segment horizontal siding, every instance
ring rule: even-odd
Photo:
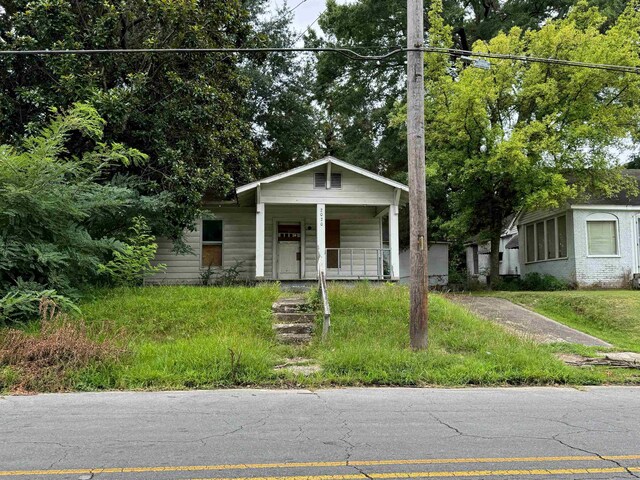
[[[326,167],[322,166],[278,181],[273,183],[261,185],[260,202],[278,204],[315,204],[319,203],[330,204],[375,205],[390,205],[393,201],[395,188],[351,171],[332,166],[332,173],[340,173],[342,177],[342,188],[338,189],[315,188],[313,181],[315,172],[326,172]]]

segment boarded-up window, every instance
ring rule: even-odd
[[[616,221],[587,221],[588,243],[588,251],[589,255],[617,255],[617,246]]]
[[[222,266],[223,229],[222,220],[202,220],[202,267],[209,267]]]

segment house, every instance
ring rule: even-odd
[[[173,254],[171,241],[159,239],[156,261],[167,265],[166,271],[148,279],[146,283],[200,283],[202,273],[210,269],[217,273],[238,265],[242,278],[260,280],[316,280],[318,268],[325,269],[328,280],[343,279],[400,280],[398,208],[408,202],[408,187],[404,185],[332,157],[327,157],[294,169],[238,187],[235,200],[207,202],[205,206],[211,215],[198,220],[195,230],[186,232],[185,239],[193,252],[189,254]]]
[[[551,275],[582,287],[604,287],[611,288],[628,287],[635,277],[637,283],[640,276],[640,196],[630,196],[624,192],[615,197],[606,199],[596,198],[583,202],[574,202],[561,209],[527,212],[520,216],[518,223],[519,243],[519,260],[522,275],[534,272]],[[640,180],[640,170],[629,169],[623,172]]]
[[[449,284],[449,242],[439,241],[430,241],[428,244],[428,280],[429,286],[440,287],[445,286]],[[410,253],[409,249],[401,249],[400,258],[400,284],[410,284]]]
[[[633,282],[640,285],[640,196],[630,196],[623,192],[612,198],[595,198],[580,202],[570,202],[562,208],[551,210],[539,210],[523,212],[512,218],[502,234],[500,245],[500,274],[504,275],[536,273],[550,275],[580,287],[599,287],[614,288],[627,287]],[[470,242],[467,246],[467,263],[470,276],[484,282],[489,272],[489,244]],[[623,172],[640,180],[640,170],[628,169]]]
[[[505,227],[501,235],[499,250],[499,256],[500,264],[499,273],[502,277],[515,276],[519,276],[521,271],[519,260],[518,245],[518,231],[517,227],[518,215],[510,215],[505,222]],[[477,237],[464,244],[465,248],[467,271],[468,277],[483,284],[487,284],[490,268],[490,242],[479,242]]]

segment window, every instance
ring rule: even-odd
[[[325,188],[326,186],[326,174],[324,173],[315,173],[314,178],[314,187],[317,188]]]
[[[525,244],[526,262],[530,262],[559,259],[567,257],[566,215],[561,216],[530,224],[525,226]]]
[[[342,187],[341,178],[341,174],[339,173],[332,173],[331,176],[331,188],[338,188],[338,189]]]
[[[314,173],[314,188],[326,188],[326,173],[320,172]],[[341,173],[332,173],[330,177],[330,187],[339,189],[342,188],[342,184],[341,180],[342,176]]]
[[[202,266],[207,267],[222,266],[222,257],[223,229],[222,220],[202,220]]]
[[[617,242],[617,222],[614,220],[587,220],[588,252],[589,255],[618,255]]]

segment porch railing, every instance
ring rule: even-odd
[[[327,248],[325,253],[326,257],[326,266],[327,278],[332,279],[342,278],[363,279],[374,279],[383,280],[392,277],[391,264],[391,253],[389,248]]]

